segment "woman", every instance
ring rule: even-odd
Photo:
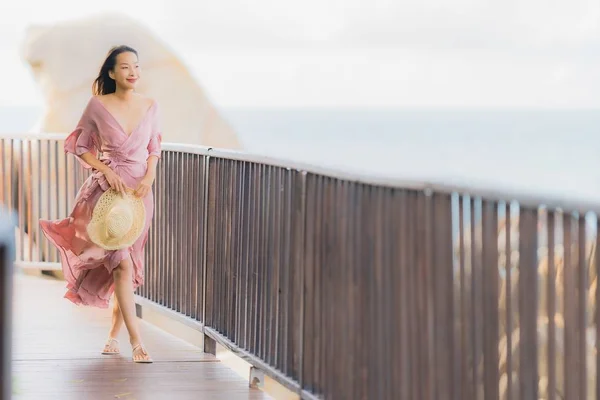
[[[59,250],[64,275],[68,283],[65,297],[76,304],[107,308],[111,294],[116,293],[112,316],[112,325],[102,354],[119,354],[119,344],[116,338],[124,322],[129,333],[133,362],[153,362],[142,343],[135,313],[134,289],[143,284],[144,249],[150,224],[153,216],[153,197],[152,188],[161,151],[161,133],[158,120],[159,114],[157,102],[134,92],[141,73],[137,51],[125,45],[111,49],[93,85],[93,93],[76,128],[67,138],[64,145],[65,152],[74,154],[85,168],[92,170],[92,174],[85,182],[78,193],[73,210],[68,218],[55,221],[40,220],[40,225],[45,235]],[[135,195],[142,199],[145,210],[145,224],[141,234],[131,246],[115,250],[106,250],[92,242],[86,230],[97,200],[109,187],[121,193],[134,190]],[[101,160],[97,158],[98,150],[102,152]]]

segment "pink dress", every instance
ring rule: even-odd
[[[102,173],[94,169],[92,174],[84,183],[78,192],[72,212],[66,219],[50,221],[40,219],[40,226],[48,240],[58,248],[61,258],[62,269],[67,283],[67,291],[64,297],[75,303],[104,308],[108,307],[109,299],[114,290],[112,272],[122,260],[130,256],[134,264],[133,283],[135,289],[144,283],[144,246],[147,240],[149,228],[153,217],[154,203],[152,190],[143,200],[146,210],[145,226],[141,235],[133,245],[127,248],[111,251],[102,249],[91,242],[86,231],[86,226],[91,218],[92,211],[100,195],[110,187],[106,179]],[[138,125],[129,136],[101,102],[94,96],[89,101],[76,128],[65,140],[64,151],[78,156],[86,152],[96,155],[98,151],[102,152],[101,161],[117,173],[129,188],[135,189],[146,173],[148,156],[152,155],[161,157],[161,132],[159,126],[159,106],[155,100]],[[77,157],[80,163],[88,170],[92,167]]]

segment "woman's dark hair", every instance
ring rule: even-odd
[[[109,71],[114,69],[118,55],[124,52],[131,52],[138,56],[137,50],[125,45],[121,45],[112,48],[108,53],[107,57],[102,65],[98,76],[95,80],[92,87],[92,91],[94,95],[103,95],[116,92],[116,83],[109,75]]]

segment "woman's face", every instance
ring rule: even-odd
[[[140,68],[136,54],[131,52],[124,52],[117,55],[115,66],[112,72],[110,70],[110,76],[115,80],[117,87],[124,89],[134,89],[140,77],[141,68]]]

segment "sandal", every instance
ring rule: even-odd
[[[142,344],[138,344],[132,348],[132,358],[134,363],[153,363],[153,361],[148,354],[148,353],[145,349]],[[147,357],[148,358],[135,359],[136,355],[138,355],[140,354]]]
[[[120,354],[119,345],[119,343],[117,339],[109,337],[102,352],[103,355],[113,355]],[[117,343],[114,346],[113,343]]]

